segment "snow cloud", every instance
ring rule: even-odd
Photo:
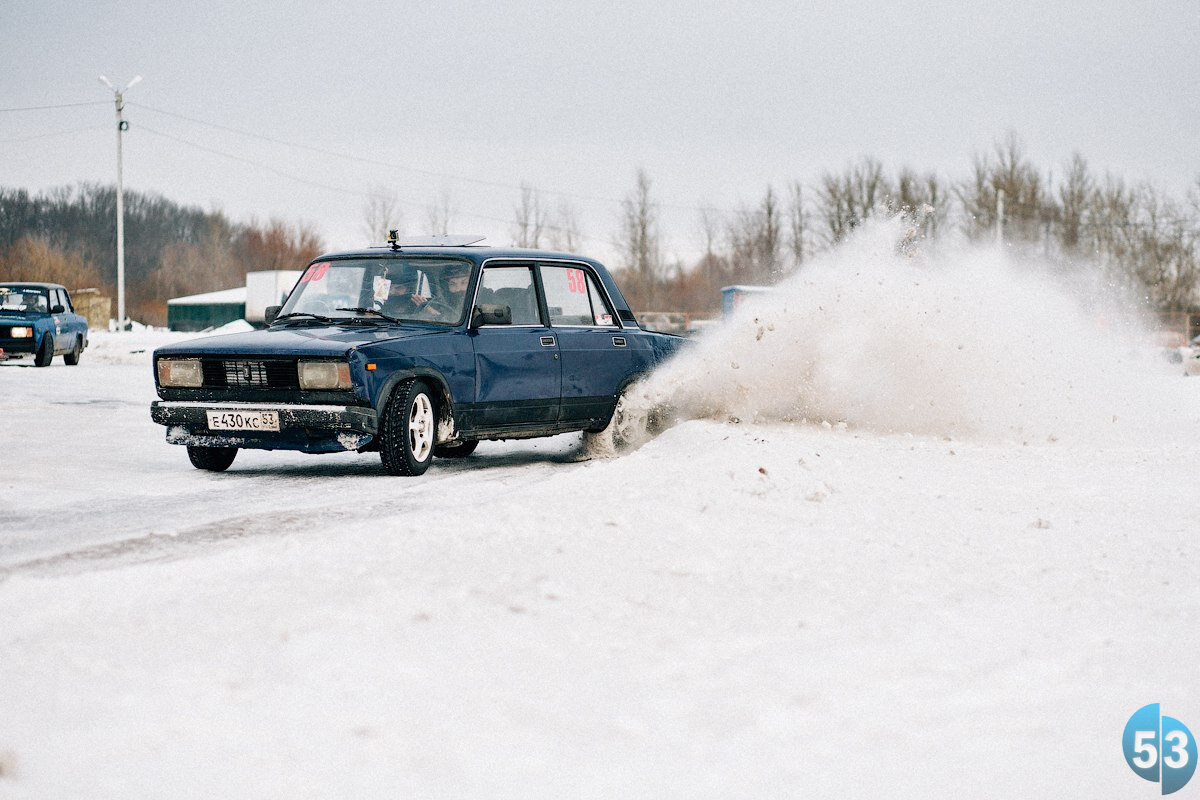
[[[937,245],[913,239],[903,219],[875,220],[769,293],[750,296],[727,321],[698,340],[693,348],[651,376],[635,402],[668,406],[677,418],[734,419],[745,422],[814,422],[882,432],[993,439],[1054,440],[1062,436],[1110,435],[1125,422],[1158,418],[1145,380],[1154,367],[1131,356],[1142,336],[1130,303],[1119,303],[1096,288],[1093,269],[1064,272],[1000,248],[958,243]]]

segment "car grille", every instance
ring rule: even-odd
[[[203,385],[207,387],[221,387],[255,389],[299,389],[296,361],[291,359],[276,360],[231,359],[202,359]]]

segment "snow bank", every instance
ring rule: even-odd
[[[145,364],[149,370],[152,351],[156,348],[166,344],[209,335],[209,333],[177,332],[140,326],[127,332],[95,330],[89,331],[89,345],[84,355],[87,360],[110,364]],[[227,330],[221,328],[221,332],[238,332],[240,328]]]
[[[845,244],[828,253],[769,293],[749,298],[730,319],[699,339],[696,347],[664,367],[641,388],[640,404],[667,404],[681,418],[824,422],[880,432],[1001,439],[1052,439],[1062,436],[1110,436],[1124,422],[1160,416],[1146,387],[1149,367],[1127,359],[1135,325],[1112,310],[1121,308],[1075,276],[1071,285],[1045,267],[998,249],[957,244],[940,249],[897,246],[905,239],[904,222],[897,219],[870,222]]]

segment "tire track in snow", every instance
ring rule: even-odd
[[[151,513],[162,509],[162,496],[115,503],[98,518],[95,508],[82,503],[72,504],[72,513],[62,521],[100,523],[100,529],[112,529],[108,522],[129,529],[130,516],[149,520],[154,529],[122,538],[97,541],[0,565],[0,583],[16,573],[50,576],[201,556],[213,548],[252,538],[326,532],[375,519],[392,517],[399,512],[444,506],[447,496],[459,501],[467,496],[464,510],[487,505],[509,493],[514,481],[541,482],[568,475],[585,460],[578,446],[559,452],[524,451],[488,453],[462,461],[440,460],[432,471],[417,479],[397,479],[373,469],[369,472],[337,466],[336,472],[353,472],[346,480],[371,482],[369,486],[336,486],[337,501],[303,506],[282,514],[242,513],[216,516],[194,525],[197,513],[231,507],[250,490],[277,490],[279,480],[294,484],[295,494],[311,495],[315,479],[328,488],[328,465],[305,466],[298,477],[295,469],[260,467],[228,473],[220,479],[231,483],[216,500],[211,492],[198,491],[187,496],[188,502],[172,509],[168,519]],[[358,489],[369,502],[358,506],[345,498]],[[257,475],[266,479],[266,486],[257,480],[248,486],[243,479]],[[398,496],[388,497],[380,486],[402,490]],[[281,502],[277,492],[272,504]]]

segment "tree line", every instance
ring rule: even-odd
[[[1098,265],[1107,284],[1141,296],[1149,308],[1162,312],[1196,310],[1200,285],[1200,176],[1181,200],[1147,183],[1130,183],[1118,176],[1097,174],[1082,155],[1076,154],[1054,174],[1033,164],[1016,135],[1009,135],[989,152],[974,157],[970,173],[957,181],[905,168],[890,174],[878,160],[866,157],[840,171],[825,172],[813,188],[794,181],[781,192],[769,185],[759,201],[728,214],[704,209],[698,213],[704,254],[691,265],[666,257],[661,246],[659,211],[648,174],[641,170],[622,207],[618,236],[622,268],[637,308],[710,313],[719,307],[719,288],[733,284],[769,285],[803,267],[813,255],[838,243],[864,221],[877,214],[907,214],[918,236],[933,238],[955,233],[975,242],[1002,239],[1005,245],[1030,252],[1066,270],[1085,264]]]
[[[165,324],[167,299],[244,285],[246,272],[273,269],[295,269],[324,250],[320,238],[309,228],[277,220],[243,223],[231,221],[222,212],[183,206],[157,194],[124,192],[127,313],[135,320],[158,325]],[[85,184],[75,187],[61,187],[35,196],[26,190],[0,187],[0,279],[59,282],[71,289],[96,288],[115,297],[116,247],[116,191],[114,186]]]
[[[620,204],[614,238],[622,285],[636,309],[712,314],[720,307],[720,287],[735,284],[769,285],[802,268],[815,255],[839,242],[866,220],[878,214],[909,214],[915,235],[931,238],[954,235],[985,242],[1002,234],[1006,246],[1026,249],[1065,269],[1080,264],[1098,265],[1109,284],[1141,295],[1149,308],[1165,312],[1195,309],[1200,288],[1200,177],[1182,199],[1149,185],[1098,173],[1078,153],[1056,170],[1044,170],[1033,163],[1014,134],[974,158],[969,173],[957,180],[904,168],[891,173],[877,159],[865,157],[806,185],[797,180],[779,189],[768,185],[758,201],[732,210],[699,209],[697,223],[699,257],[688,263],[664,253],[660,205],[646,170],[637,170],[633,187]],[[130,316],[151,324],[164,324],[169,298],[243,285],[247,271],[300,267],[324,249],[312,228],[279,220],[235,222],[220,212],[179,205],[160,195],[128,191],[125,196],[126,283]],[[26,190],[0,188],[0,280],[51,280],[73,288],[96,287],[115,295],[116,194],[113,186],[85,184],[32,195]],[[578,251],[586,246],[577,213],[566,199],[549,206],[534,188],[523,184],[512,210],[510,236],[513,246]],[[382,241],[388,228],[403,226],[393,195],[377,186],[364,209],[364,228],[373,240]],[[427,233],[451,232],[455,212],[448,193],[429,207]]]

